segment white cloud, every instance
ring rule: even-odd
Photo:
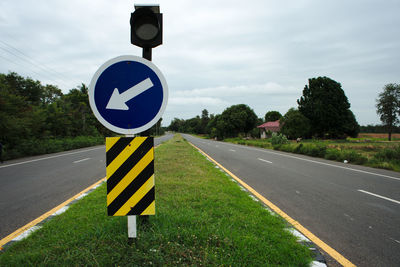
[[[229,103],[218,98],[212,97],[208,97],[192,96],[194,97],[189,96],[185,96],[183,97],[171,97],[169,100],[168,104],[174,106],[190,106],[197,105],[218,106],[225,105],[229,104]]]
[[[203,96],[212,97],[225,97],[223,98],[238,97],[244,98],[251,97],[261,97],[277,95],[294,95],[298,94],[298,89],[293,87],[285,87],[276,83],[269,82],[265,84],[254,84],[234,86],[221,86],[188,90],[181,91],[177,91],[175,95],[182,96],[198,96],[205,97]]]

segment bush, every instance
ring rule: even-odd
[[[342,151],[341,154],[340,161],[342,161],[346,160],[350,163],[358,164],[361,165],[369,161],[368,160],[365,156],[364,156],[359,153],[358,153],[354,151],[351,150],[347,151]]]
[[[339,150],[335,149],[327,149],[325,155],[325,157],[323,158],[330,160],[336,160],[341,161],[341,154]]]
[[[299,144],[294,148],[293,152],[295,153],[300,154],[300,152],[303,146],[303,144],[299,143],[301,144]]]
[[[286,152],[288,152],[293,153],[294,151],[294,146],[290,144],[283,144],[279,146],[279,150]]]
[[[274,133],[271,138],[270,141],[273,146],[284,144],[290,143],[289,142],[285,135],[281,134],[278,134]]]
[[[299,146],[298,151],[302,154],[314,157],[325,157],[326,151],[326,146],[317,144],[318,145],[312,144],[304,144],[303,146]]]

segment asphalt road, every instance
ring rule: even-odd
[[[76,150],[8,161],[0,165],[0,239],[1,239],[55,207],[67,200],[101,179],[105,177],[105,146],[98,146],[94,147],[86,148]],[[155,146],[171,138],[173,134],[168,134],[154,139]]]
[[[221,142],[201,139],[188,135],[182,135],[186,139],[201,149],[257,191],[306,228],[357,266],[400,266],[400,173],[370,168],[270,150],[237,145]]]

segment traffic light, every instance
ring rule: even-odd
[[[147,49],[155,47],[162,44],[162,15],[160,12],[159,6],[152,6],[144,5],[142,6],[135,6],[135,11],[131,15],[130,23],[131,27],[131,44]]]

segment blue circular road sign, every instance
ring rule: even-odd
[[[142,132],[148,129],[156,123],[161,117],[166,107],[168,98],[168,89],[166,81],[160,70],[151,62],[140,57],[132,56],[119,56],[104,63],[96,72],[93,77],[89,86],[89,99],[90,105],[97,119],[107,128],[115,132],[123,134],[133,134]]]

